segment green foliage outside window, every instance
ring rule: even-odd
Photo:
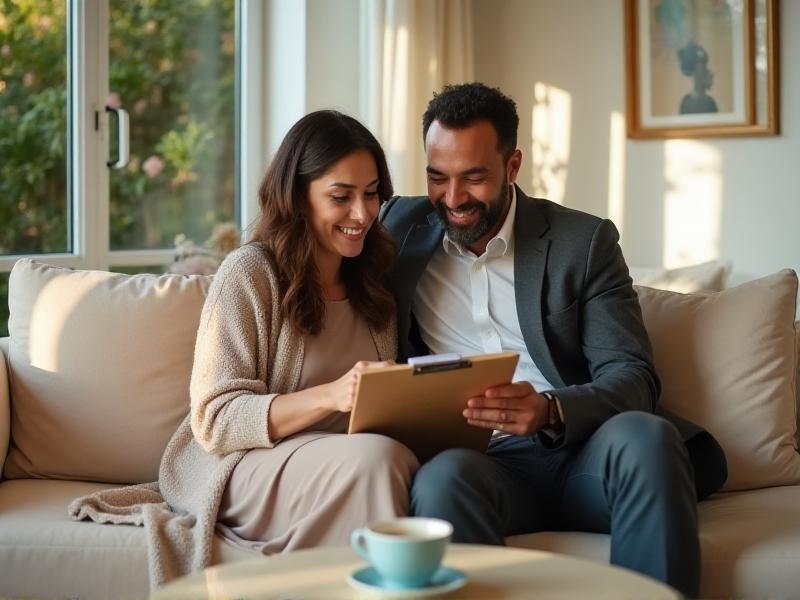
[[[131,161],[126,168],[110,172],[110,249],[171,248],[179,233],[198,240],[210,237],[214,224],[235,219],[234,180],[235,119],[234,114],[235,0],[111,0],[109,10],[109,105],[123,107],[130,112]],[[70,251],[67,181],[67,70],[66,0],[0,0],[0,255],[61,252]],[[0,337],[6,333],[8,275],[0,273]],[[114,119],[110,119],[111,140],[116,136]]]
[[[111,2],[110,67],[110,104],[119,104],[130,112],[131,161],[126,169],[111,172],[111,248],[115,249],[172,247],[175,236],[182,233],[194,239],[207,239],[214,224],[234,219],[234,22],[235,0],[196,0],[177,3],[168,0],[130,1],[116,0]]]
[[[215,223],[234,219],[234,22],[235,0],[112,0],[110,7],[110,43],[109,104],[126,108],[131,114],[131,160],[126,169],[111,172],[111,249],[170,248],[180,232],[198,240],[208,237]],[[0,0],[0,255],[68,251],[66,80],[66,0]],[[112,118],[112,139],[116,136]]]
[[[12,254],[67,251],[66,158],[66,56],[65,9],[63,1],[53,0],[18,1],[0,0],[0,254]]]

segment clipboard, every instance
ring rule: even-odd
[[[485,453],[492,431],[487,429],[469,425],[462,414],[467,399],[481,394],[486,388],[511,382],[519,357],[515,351],[462,357],[458,355],[436,355],[409,360],[408,364],[363,371],[359,379],[355,400],[350,416],[348,434],[366,432],[386,435],[408,446],[422,463],[448,448],[469,448]]]

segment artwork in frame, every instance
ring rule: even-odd
[[[748,135],[774,135],[779,132],[778,95],[778,25],[777,0],[625,0],[627,113],[628,136],[632,138],[658,138]]]

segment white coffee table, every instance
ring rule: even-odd
[[[628,570],[558,554],[540,551],[491,546],[451,544],[445,557],[444,564],[465,572],[469,580],[464,587],[449,594],[445,598],[478,599],[502,598],[506,600],[535,598],[539,600],[587,598],[597,599],[646,598],[652,600],[678,600],[682,597],[676,591],[661,583]],[[152,596],[150,600],[246,599],[295,600],[372,598],[381,596],[353,589],[346,582],[347,576],[357,569],[366,566],[363,560],[348,547],[305,550],[211,567],[202,572],[175,580]]]

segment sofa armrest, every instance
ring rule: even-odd
[[[9,338],[0,338],[0,480],[2,480],[2,474],[10,440],[10,389],[6,358],[8,353],[8,346]]]
[[[796,342],[795,347],[795,367],[796,371],[795,382],[796,404],[796,419],[797,425],[796,436],[797,446],[800,450],[800,320],[795,322],[795,338]]]

